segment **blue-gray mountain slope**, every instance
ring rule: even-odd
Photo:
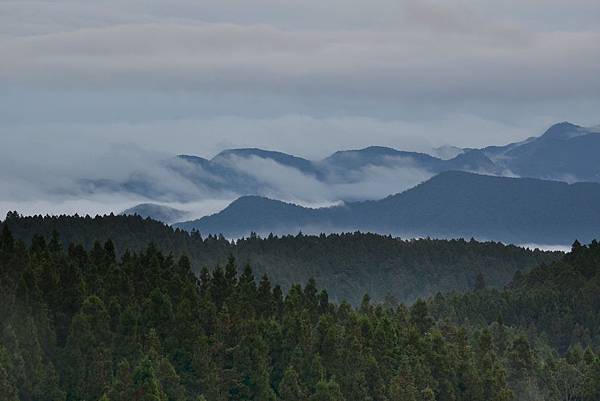
[[[573,184],[535,179],[497,177],[461,172],[444,172],[410,190],[375,201],[355,202],[328,208],[312,209],[256,196],[241,197],[219,213],[193,221],[176,225],[187,230],[196,229],[205,234],[223,234],[230,237],[244,236],[254,232],[262,234],[277,233],[352,231],[357,230],[405,236],[459,237],[489,239],[515,243],[570,244],[576,238],[587,242],[600,234],[600,183],[579,183]]]

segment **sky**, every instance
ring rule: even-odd
[[[157,160],[183,153],[211,157],[225,148],[256,147],[278,150],[318,160],[337,150],[375,145],[422,151],[445,145],[472,147],[506,143],[541,134],[550,124],[565,120],[586,126],[600,124],[600,3],[596,0],[508,0],[504,1],[390,0],[286,0],[175,0],[171,1],[137,0],[0,0],[0,213],[16,205],[25,210],[103,212],[138,202],[127,193],[115,198],[86,198],[72,191],[72,182],[81,177],[120,178]],[[208,210],[218,209],[222,202],[212,202]],[[155,171],[157,179],[164,178],[164,171]]]

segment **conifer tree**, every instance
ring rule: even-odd
[[[166,397],[156,376],[152,362],[147,356],[144,356],[134,371],[133,376],[133,399],[139,401],[166,401]]]
[[[338,384],[333,379],[328,381],[324,380],[319,381],[316,386],[315,392],[310,399],[310,401],[345,401],[345,399],[341,392]]]
[[[289,401],[307,401],[307,397],[300,380],[300,377],[293,367],[289,366],[285,371],[284,375],[279,385],[278,389],[279,399]]]

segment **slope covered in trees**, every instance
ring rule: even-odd
[[[568,399],[597,400],[600,395],[600,358],[590,349],[581,354],[575,350],[558,359],[538,338],[528,338],[518,329],[496,322],[488,326],[460,325],[432,318],[427,303],[419,300],[412,307],[373,305],[366,296],[359,308],[329,302],[327,292],[319,290],[314,281],[292,287],[286,292],[271,283],[268,276],[256,277],[248,266],[239,275],[232,258],[225,267],[202,271],[197,279],[186,257],[175,259],[150,246],[140,253],[125,252],[117,259],[113,242],[95,243],[89,252],[75,244],[64,249],[56,235],[48,241],[35,235],[29,247],[16,240],[5,226],[0,237],[0,382],[0,392],[5,400],[90,400],[115,401],[146,400],[158,401],[281,400],[340,401],[344,400],[403,401],[501,401],[540,399],[557,400]]]
[[[116,256],[121,256],[125,249],[141,251],[152,241],[159,250],[176,256],[189,255],[193,271],[198,272],[204,267],[224,266],[230,254],[243,264],[249,263],[259,276],[267,272],[272,281],[287,289],[295,282],[305,284],[312,276],[327,290],[334,301],[345,300],[357,305],[363,294],[368,293],[377,301],[387,298],[403,302],[412,302],[418,297],[426,297],[440,292],[463,291],[473,287],[480,273],[489,287],[501,287],[509,281],[516,271],[526,271],[541,263],[549,263],[557,259],[561,254],[528,250],[498,243],[457,240],[437,240],[425,239],[405,241],[391,237],[361,233],[312,236],[303,235],[261,238],[254,236],[234,242],[213,236],[202,239],[199,235],[176,230],[157,222],[133,216],[77,217],[21,217],[11,213],[5,221],[15,237],[29,244],[36,233],[50,239],[53,231],[58,231],[64,246],[72,242],[82,244],[89,250],[96,240],[103,242],[109,239],[114,240]]]
[[[545,336],[559,351],[566,351],[573,343],[584,346],[600,347],[600,244],[596,241],[584,246],[575,241],[572,251],[560,260],[547,266],[542,264],[527,274],[517,274],[508,288],[503,291],[490,289],[464,294],[440,295],[432,301],[432,306],[437,316],[450,317],[457,322],[478,322],[483,324],[501,319],[507,324],[523,327],[533,334]]]

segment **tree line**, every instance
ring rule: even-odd
[[[413,303],[418,297],[427,298],[439,292],[463,291],[476,287],[478,275],[489,288],[501,288],[510,281],[517,271],[525,272],[542,263],[548,264],[560,258],[560,253],[525,249],[496,242],[483,242],[468,240],[403,239],[359,232],[323,235],[297,235],[260,237],[256,235],[234,241],[228,240],[222,236],[203,236],[197,232],[190,233],[170,227],[159,222],[137,216],[37,216],[25,217],[13,212],[8,215],[4,223],[9,226],[15,238],[30,244],[35,235],[40,235],[49,240],[54,230],[60,234],[60,242],[65,246],[74,243],[82,244],[89,251],[96,241],[104,242],[109,239],[114,242],[116,256],[121,257],[126,250],[141,252],[151,242],[164,253],[177,257],[188,255],[193,272],[199,273],[205,266],[212,270],[217,264],[226,265],[229,256],[234,256],[242,265],[251,264],[257,276],[267,274],[274,283],[287,290],[295,283],[305,284],[313,277],[322,287],[327,289],[331,299],[336,302],[347,301],[355,306],[360,304],[362,295],[367,292],[377,303],[382,301]]]

